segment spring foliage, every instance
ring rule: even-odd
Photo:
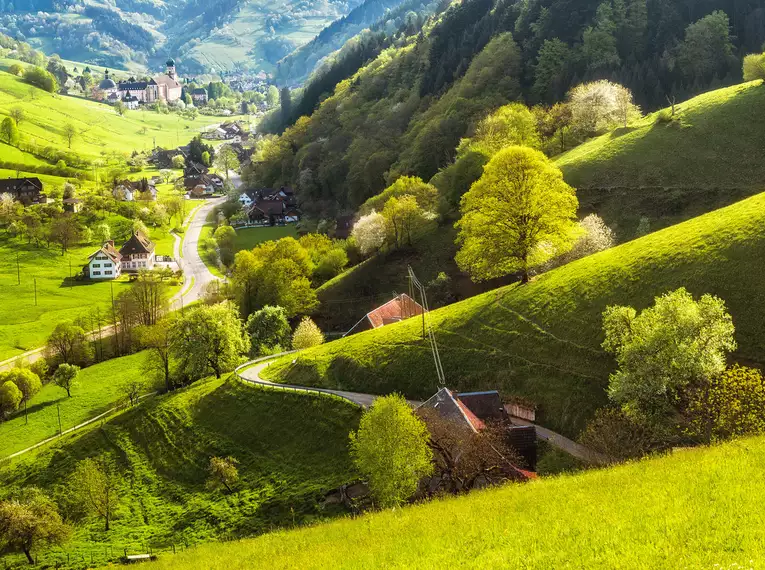
[[[295,350],[299,350],[309,348],[320,345],[324,343],[324,335],[315,323],[308,317],[304,317],[296,328],[292,338],[292,345]]]
[[[402,396],[394,394],[377,399],[372,406],[362,417],[358,431],[350,434],[351,453],[357,467],[368,479],[370,488],[376,500],[382,507],[393,507],[403,504],[416,492],[419,481],[433,471],[432,452],[428,446],[429,434],[426,425],[413,412],[411,408]]]
[[[515,146],[504,149],[495,155],[485,168],[482,176],[461,199],[462,218],[457,224],[459,250],[455,259],[462,270],[468,272],[474,281],[481,281],[520,271],[526,281],[530,269],[548,260],[557,252],[563,252],[570,248],[575,236],[575,216],[578,203],[574,190],[564,182],[561,171],[540,152],[529,148]]]
[[[615,356],[619,369],[609,377],[609,397],[631,413],[660,420],[676,410],[681,392],[690,386],[706,384],[725,370],[727,353],[736,348],[732,318],[727,312],[723,300],[710,295],[704,295],[697,301],[684,287],[655,298],[655,304],[638,314],[634,307],[612,306],[606,309],[603,320],[605,336],[603,347]]]

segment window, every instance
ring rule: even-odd
[[[101,272],[99,271],[93,271],[93,275],[96,276],[100,276],[101,274]]]
[[[94,268],[100,268],[100,264],[95,264],[95,263],[91,266]]]
[[[104,266],[104,268],[111,268],[112,266],[112,264],[110,263],[105,263]]]
[[[111,275],[114,273],[110,270],[106,271],[105,270],[105,275]]]

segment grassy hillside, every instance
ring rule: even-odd
[[[576,435],[596,408],[606,403],[605,388],[614,361],[600,349],[602,311],[610,304],[627,304],[642,308],[651,304],[655,296],[684,285],[694,294],[711,293],[724,298],[734,319],[739,358],[765,363],[765,302],[758,260],[765,254],[765,242],[761,230],[765,217],[765,193],[543,274],[524,287],[516,284],[483,294],[431,313],[448,384],[457,389],[499,388],[505,395],[523,395],[539,404],[539,423],[569,435]],[[421,340],[421,322],[416,319],[342,339],[303,353],[294,365],[292,356],[270,367],[268,372],[292,383],[305,383],[382,393],[397,390],[411,397],[424,397],[436,390],[436,378],[428,345]]]
[[[58,415],[60,410],[61,430],[67,430],[110,409],[122,399],[121,388],[122,383],[130,379],[143,378],[145,374],[143,367],[146,354],[138,353],[133,355],[114,359],[82,369],[78,377],[78,383],[72,391],[70,399],[64,390],[51,383],[47,385],[29,402],[26,417],[23,409],[5,422],[0,423],[0,458],[4,458],[11,454],[31,446],[59,433]]]
[[[154,144],[166,148],[171,148],[187,142],[206,126],[220,122],[220,118],[199,115],[193,122],[172,114],[164,115],[149,111],[134,111],[120,117],[110,105],[73,97],[49,94],[39,89],[30,90],[30,85],[4,71],[0,75],[0,115],[6,116],[14,106],[22,108],[26,116],[19,128],[21,135],[29,141],[34,140],[39,147],[49,146],[66,149],[68,144],[62,135],[64,125],[70,123],[75,126],[78,135],[73,141],[72,150],[91,159],[101,158],[103,151],[124,153],[151,150]]]
[[[324,494],[355,477],[347,452],[348,433],[357,426],[359,410],[338,400],[272,391],[232,382],[208,380],[181,391],[152,399],[102,425],[12,464],[0,472],[3,491],[17,485],[37,485],[57,495],[57,485],[65,485],[77,462],[89,457],[110,456],[117,464],[120,474],[119,492],[121,505],[111,532],[104,533],[102,520],[86,519],[78,524],[74,540],[63,549],[41,554],[41,562],[65,561],[68,552],[73,561],[95,553],[95,566],[120,557],[124,547],[134,552],[223,538],[232,538],[261,533],[273,528],[321,520],[338,512],[336,507],[322,507]],[[211,456],[232,456],[239,461],[240,482],[232,495],[206,488],[208,464]],[[104,545],[111,546],[107,555]]]
[[[235,544],[207,545],[176,556],[162,557],[155,568],[165,570],[198,566],[213,570],[230,570],[265,567],[279,569],[457,568],[522,568],[526,569],[575,568],[666,569],[689,568],[760,568],[765,555],[765,546],[761,538],[762,512],[750,506],[765,494],[760,472],[765,456],[765,439],[737,441],[717,448],[686,451],[670,456],[613,468],[473,493],[468,496],[368,515],[301,530],[279,532]]]
[[[759,191],[765,186],[765,166],[759,157],[759,150],[765,146],[765,118],[760,111],[765,105],[765,86],[759,81],[708,92],[676,106],[676,122],[657,122],[658,113],[651,114],[628,129],[621,129],[594,139],[560,156],[556,161],[568,182],[579,190],[583,212],[596,211],[617,229],[621,239],[631,239],[641,216],[648,217],[656,227],[664,227],[736,201]]]

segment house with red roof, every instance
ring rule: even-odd
[[[344,336],[346,336],[367,330],[379,328],[383,326],[401,321],[422,314],[423,310],[422,306],[406,294],[400,294],[381,306],[369,312],[348,331]]]

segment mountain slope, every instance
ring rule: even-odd
[[[208,380],[168,395],[155,397],[113,419],[0,468],[1,496],[19,486],[37,485],[63,501],[61,505],[70,516],[77,515],[77,507],[62,487],[79,462],[87,458],[111,459],[117,465],[120,505],[110,533],[103,533],[103,522],[94,518],[78,519],[74,540],[63,548],[41,553],[41,562],[66,561],[69,552],[77,562],[81,553],[89,557],[95,551],[97,564],[116,561],[125,547],[133,552],[223,538],[233,538],[261,533],[278,526],[321,520],[339,513],[341,509],[321,505],[325,493],[355,478],[347,449],[348,432],[357,427],[359,412],[355,407],[336,400],[261,389],[235,382]],[[206,487],[209,463],[212,456],[235,458],[239,463],[239,482],[233,495]],[[111,546],[114,552],[106,558],[103,543]]]
[[[765,238],[760,231],[765,220],[765,193],[545,273],[526,285],[510,285],[431,312],[448,386],[461,390],[498,388],[507,396],[523,396],[539,404],[539,423],[570,436],[576,436],[596,409],[606,403],[606,381],[615,364],[602,350],[601,313],[610,304],[627,304],[644,309],[658,295],[683,286],[696,295],[711,293],[724,298],[733,317],[739,347],[737,357],[753,362],[765,362],[765,294],[760,285],[762,270],[756,260],[765,255]],[[411,320],[348,337],[284,359],[268,368],[268,373],[288,383],[343,387],[350,390],[383,393],[395,390],[420,399],[436,391],[436,377],[429,347],[421,338],[421,320]]]
[[[279,532],[234,544],[207,545],[176,556],[162,557],[155,568],[169,570],[201,565],[211,570],[235,570],[256,567],[318,569],[416,568],[425,570],[447,568],[522,568],[530,570],[556,568],[611,568],[652,569],[700,568],[757,568],[765,556],[765,548],[760,536],[762,514],[750,506],[762,501],[765,493],[760,473],[765,456],[765,439],[741,440],[718,447],[685,451],[669,456],[598,471],[472,493],[468,496],[387,511],[299,530]]]

